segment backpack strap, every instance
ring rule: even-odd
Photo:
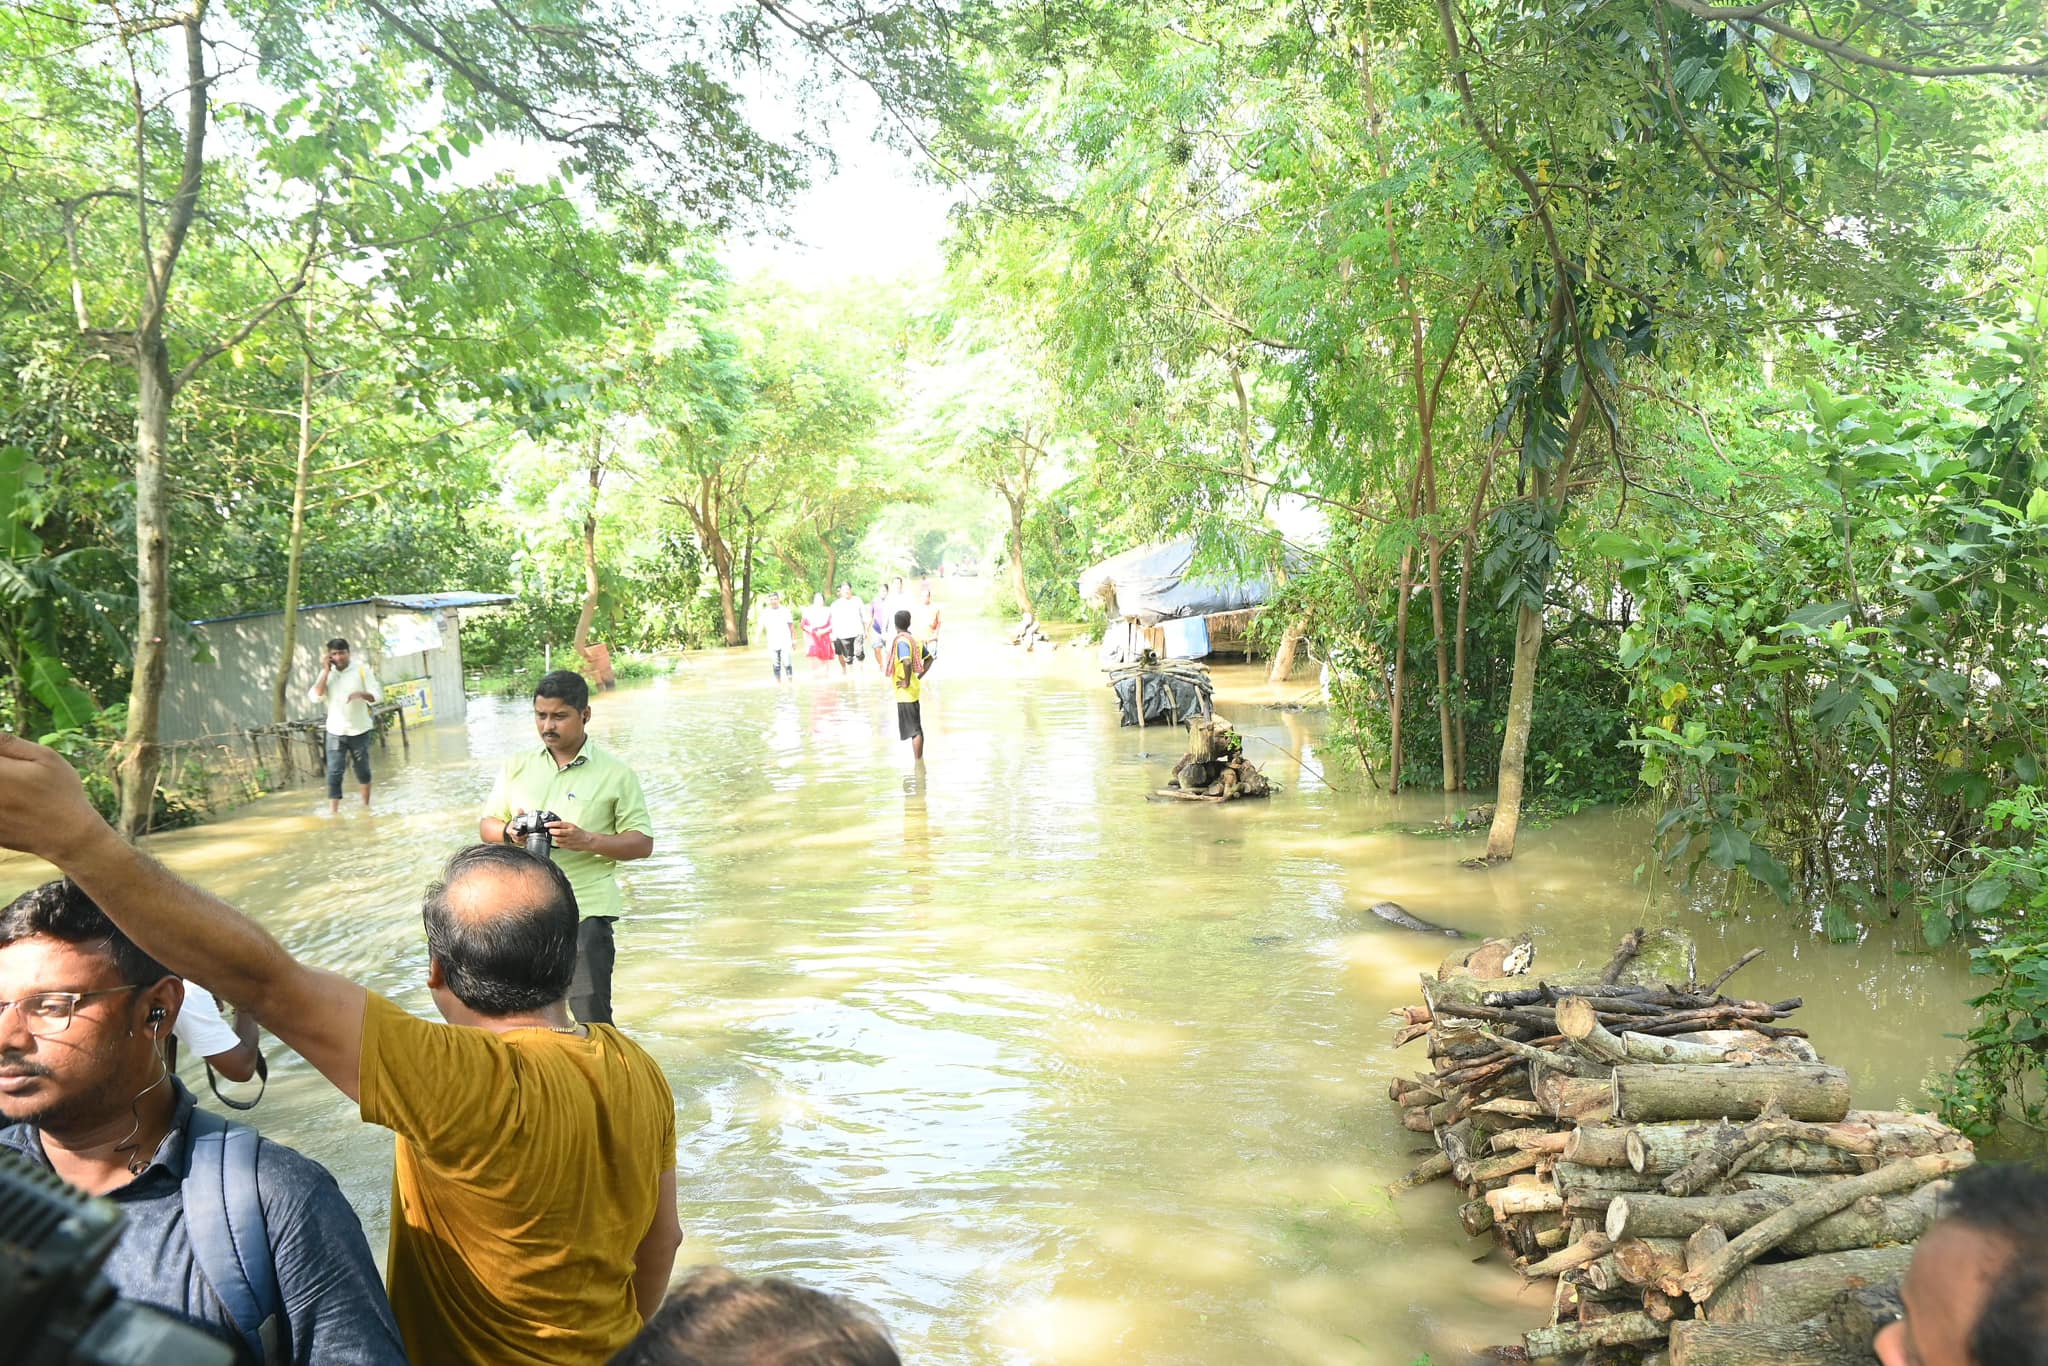
[[[188,1167],[181,1189],[187,1239],[202,1276],[231,1316],[237,1332],[255,1360],[267,1366],[282,1361],[283,1304],[258,1189],[257,1160],[260,1137],[257,1131],[194,1106],[188,1121]]]

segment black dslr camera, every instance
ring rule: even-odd
[[[0,1150],[0,1324],[5,1324],[4,1360],[26,1366],[232,1366],[236,1353],[229,1345],[156,1309],[119,1299],[98,1269],[119,1238],[123,1215],[113,1203],[84,1196],[48,1172],[13,1153]]]
[[[547,827],[548,823],[559,822],[562,818],[550,811],[528,812],[516,816],[506,827],[506,838],[519,841],[530,855],[551,861],[554,844],[553,838]]]

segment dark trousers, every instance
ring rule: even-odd
[[[326,780],[330,800],[339,801],[342,795],[344,770],[353,765],[358,782],[367,786],[371,781],[370,748],[373,732],[367,731],[358,735],[344,736],[329,733],[326,738]]]
[[[574,1018],[581,1024],[612,1023],[611,985],[615,956],[613,928],[615,917],[587,917],[579,923],[575,968],[568,999]]]

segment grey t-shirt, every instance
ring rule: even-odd
[[[407,1360],[359,1220],[324,1167],[283,1145],[265,1139],[257,1150],[257,1185],[285,1312],[287,1360],[297,1366],[404,1366]],[[211,1331],[243,1350],[232,1319],[200,1273],[185,1231],[181,1183],[188,1169],[187,1129],[195,1098],[174,1079],[178,1103],[172,1127],[142,1175],[106,1196],[120,1208],[126,1224],[102,1271],[122,1298],[159,1309]],[[25,1124],[0,1128],[0,1144],[48,1169],[39,1134]]]

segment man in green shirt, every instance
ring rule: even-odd
[[[489,842],[519,843],[507,827],[522,812],[551,812],[558,818],[546,825],[554,843],[553,860],[571,883],[580,913],[575,973],[568,1000],[578,1022],[612,1024],[611,979],[615,955],[612,926],[623,908],[615,871],[618,863],[648,857],[652,852],[651,822],[639,779],[620,759],[588,738],[585,729],[591,715],[587,682],[575,672],[560,669],[544,676],[536,686],[532,708],[541,746],[518,751],[505,759],[479,822],[480,839]]]

